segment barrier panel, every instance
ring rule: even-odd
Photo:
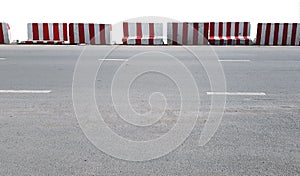
[[[110,41],[110,37],[111,25],[109,24],[104,24],[84,23],[70,23],[69,26],[69,34],[70,44],[83,44],[102,45],[106,45],[111,43]]]
[[[28,34],[28,41],[23,42],[23,43],[30,44],[62,44],[67,41],[68,41],[68,36],[67,23],[29,23],[27,24]]]
[[[163,41],[163,24],[161,23],[133,23],[123,22],[123,32],[124,36],[122,40],[124,45],[160,45],[164,44]]]
[[[3,23],[5,22],[1,23],[0,24],[0,44],[8,44],[10,43],[9,34],[10,27],[9,27],[8,23]]]
[[[214,22],[210,22],[209,41],[210,45],[250,45],[251,41],[250,36],[250,31],[251,25],[250,27],[250,22],[220,22],[216,23]]]
[[[300,23],[259,23],[257,29],[256,44],[259,45],[278,45],[299,46],[300,44]]]
[[[172,23],[168,23],[168,30],[167,34],[168,44],[173,45],[206,45],[208,44],[208,40],[209,23],[192,23],[184,22],[186,23],[178,22],[174,22]]]

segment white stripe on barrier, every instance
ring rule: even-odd
[[[283,34],[282,36],[283,32],[283,27],[285,26],[281,25],[280,24],[279,28],[278,41],[279,46],[280,45],[284,44],[282,43],[283,39]],[[265,37],[264,40],[262,41],[265,41]],[[265,27],[265,26],[264,25],[264,27]],[[273,43],[272,44],[273,46]]]
[[[32,26],[29,22],[27,25],[28,35],[28,40],[32,40],[33,38],[33,33]]]
[[[52,23],[48,23],[48,27],[49,35],[50,40],[54,40],[54,34],[53,36],[54,33],[53,28],[53,24]],[[60,38],[61,40],[61,37]]]
[[[63,32],[59,32],[59,37],[61,41],[64,41],[64,37],[63,34],[64,36]],[[63,23],[59,23],[58,26],[59,24],[59,29],[63,29]],[[54,36],[51,37],[53,37],[52,40],[54,40]],[[53,28],[52,27],[52,29],[53,29]],[[53,33],[54,33],[54,32],[53,31]]]
[[[163,35],[163,24],[161,23],[154,23],[154,36],[162,37]]]
[[[208,42],[208,37],[207,39],[208,35],[208,32],[209,26],[207,26],[207,35],[205,29],[205,24],[203,23],[199,23],[198,31],[201,31],[200,32],[200,33],[198,32],[198,37],[199,44],[207,44]]]
[[[265,40],[266,34],[266,25],[263,25],[262,27],[262,31],[265,33],[262,35],[261,41],[261,44],[264,45],[266,38]],[[282,25],[282,27],[283,27],[283,26]]]
[[[270,35],[269,41],[272,46],[274,42],[274,36],[275,35]],[[276,26],[272,25],[270,29],[271,33],[272,34],[274,34],[275,30],[274,27]]]
[[[91,43],[90,39],[89,24],[84,24],[84,32],[85,42],[86,44],[90,44]]]
[[[186,24],[188,25],[187,36],[187,44],[191,43],[192,45],[193,43],[194,36],[193,35],[195,30],[193,24],[191,23]]]
[[[3,37],[3,41],[1,41],[1,44],[9,44],[10,42],[9,37],[9,33],[8,24],[6,23],[0,23],[2,28],[2,34],[0,34],[1,35],[3,35],[0,37]]]
[[[183,44],[182,43],[184,42],[182,41],[183,35],[183,23],[178,23],[178,30],[177,43]]]
[[[98,44],[100,43],[100,35],[99,37],[100,33],[96,33],[95,36],[95,43]],[[98,25],[93,25],[94,27],[94,31],[100,31],[100,26]],[[108,41],[107,38],[106,41]],[[106,36],[107,36],[107,35],[106,34]]]
[[[42,32],[44,32],[43,28],[43,24],[39,24],[38,27],[39,40],[44,40],[44,33]]]
[[[78,23],[74,23],[74,41],[75,43],[79,43],[79,28]],[[71,41],[71,36],[70,39]],[[70,30],[69,32],[71,32]]]
[[[111,31],[111,25],[109,24],[110,25],[105,25],[105,35],[106,33],[105,38],[106,44],[111,44],[111,33],[110,35]],[[97,26],[99,26],[98,24]],[[98,31],[100,31],[99,29]]]
[[[297,42],[299,46],[300,44],[300,24],[297,24],[297,28],[296,33],[297,35],[296,40],[296,44]]]
[[[128,31],[129,35],[127,43],[130,44],[136,44],[135,40],[130,38],[134,37],[134,39],[137,34],[136,29],[136,24],[134,23],[128,23]]]
[[[291,45],[292,41],[292,24],[289,24],[288,27],[288,31],[287,40],[287,44],[290,45]]]

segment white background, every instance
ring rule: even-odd
[[[279,0],[275,1],[259,0],[192,0],[177,1],[157,0],[150,0],[146,1],[138,0],[85,0],[83,1],[61,0],[1,0],[0,21],[9,23],[11,27],[12,40],[27,40],[27,23],[32,22],[84,22],[105,23],[114,24],[130,18],[145,16],[159,16],[166,17],[182,21],[193,22],[224,21],[249,21],[252,23],[251,36],[253,39],[255,36],[257,22],[300,22],[300,12],[299,0]]]

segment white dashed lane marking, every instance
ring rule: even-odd
[[[50,90],[0,90],[0,93],[5,94],[3,93],[10,94],[47,94],[53,92]]]
[[[219,62],[252,62],[249,60],[219,60]]]
[[[207,95],[221,95],[236,96],[266,96],[266,93],[260,92],[207,92]]]
[[[128,61],[128,59],[97,59],[100,61]]]

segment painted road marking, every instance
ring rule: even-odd
[[[97,59],[100,61],[128,61],[128,59]]]
[[[265,96],[266,94],[267,93],[259,92],[207,92],[207,95],[222,95],[237,96]]]
[[[50,90],[0,90],[0,93],[7,93],[22,94],[47,94],[53,92]]]
[[[252,62],[249,60],[219,60],[219,62]]]
[[[6,58],[0,58],[0,60],[6,60]]]

